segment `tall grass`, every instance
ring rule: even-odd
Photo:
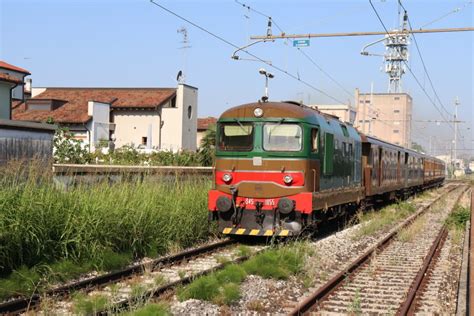
[[[112,185],[103,183],[92,186],[77,186],[66,191],[56,187],[53,183],[51,173],[45,169],[31,168],[10,168],[0,169],[0,274],[4,276],[21,267],[30,267],[62,261],[78,264],[82,262],[91,262],[100,268],[106,260],[108,266],[121,265],[124,255],[133,258],[161,254],[172,248],[186,247],[207,238],[208,232],[206,197],[210,182],[206,180],[170,181],[163,183],[146,179],[142,182],[123,182]]]

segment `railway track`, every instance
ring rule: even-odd
[[[301,302],[291,311],[289,315],[299,315],[308,313],[322,315],[353,314],[392,314],[396,313],[402,315],[416,312],[416,308],[422,298],[430,275],[437,257],[440,253],[446,234],[444,228],[444,219],[457,203],[468,187],[462,186],[454,186],[448,192],[442,195],[397,226],[385,237],[359,257]],[[400,232],[407,231],[418,221],[423,223],[418,233],[413,235],[411,240],[402,240]],[[433,212],[427,212],[440,200],[447,203],[449,207]],[[449,199],[452,194],[457,197]]]
[[[119,271],[108,273],[98,276],[82,280],[58,287],[41,294],[34,294],[29,297],[23,297],[11,300],[0,304],[0,315],[7,314],[13,315],[22,313],[27,311],[36,310],[40,307],[44,307],[44,301],[50,304],[56,300],[69,299],[69,295],[74,292],[79,290],[89,292],[99,288],[103,288],[109,284],[126,281],[141,275],[147,271],[153,271],[162,270],[182,262],[196,260],[227,249],[237,242],[233,240],[228,239],[199,247],[186,250],[179,253],[163,257],[144,263],[131,266]]]

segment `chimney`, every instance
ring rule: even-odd
[[[29,99],[31,98],[32,94],[32,80],[31,78],[27,78],[25,81],[24,90],[24,100]]]

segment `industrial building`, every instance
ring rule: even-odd
[[[361,93],[356,88],[355,99],[357,112],[354,126],[360,131],[368,135],[371,135],[383,140],[405,147],[410,148],[411,144],[412,103],[412,97],[406,93]]]

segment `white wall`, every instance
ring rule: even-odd
[[[135,146],[140,145],[142,141],[142,137],[147,137],[149,142],[148,146],[151,148],[159,148],[160,142],[159,128],[161,119],[158,110],[140,110],[116,110],[112,111],[113,121],[115,124],[115,147],[118,148],[123,146],[134,144]]]
[[[17,99],[23,100],[24,93],[23,88],[23,84],[18,84],[12,91],[12,98]],[[0,72],[8,74],[13,77],[20,80],[22,83],[26,75],[23,73],[11,70],[4,69],[0,69]]]
[[[92,145],[94,145],[101,140],[109,140],[110,110],[110,104],[93,101],[88,101],[88,115],[92,117],[91,137]]]
[[[31,90],[31,96],[32,98],[42,93],[48,89],[46,88],[38,88],[32,87]]]
[[[162,114],[163,124],[161,132],[162,138],[162,144],[161,149],[174,151],[185,150],[195,151],[197,149],[196,145],[198,100],[198,92],[196,88],[182,84],[179,84],[177,89],[176,102],[176,108],[162,108]],[[188,107],[191,107],[191,116],[188,118]]]

